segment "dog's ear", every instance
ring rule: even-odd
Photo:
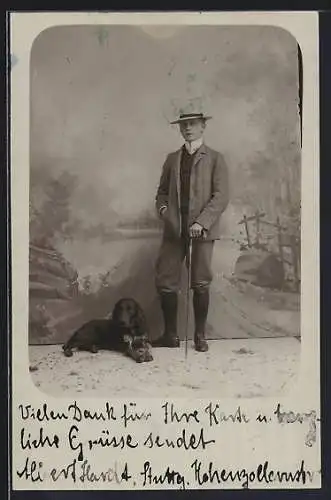
[[[118,323],[119,317],[120,306],[121,304],[119,300],[115,305],[112,313],[111,318],[112,319],[114,323]]]
[[[148,334],[148,327],[146,318],[144,313],[140,305],[136,304],[135,322],[136,334],[139,335],[144,335]]]

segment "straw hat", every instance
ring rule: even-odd
[[[200,99],[192,99],[187,103],[179,109],[179,117],[175,120],[169,123],[173,124],[177,124],[188,120],[199,119],[208,120],[212,118],[211,116],[205,115],[202,109],[202,103]]]

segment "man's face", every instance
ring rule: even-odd
[[[180,123],[180,131],[183,137],[186,141],[191,142],[195,141],[201,138],[204,132],[205,128],[205,120],[200,119],[198,118],[199,119],[186,120]]]

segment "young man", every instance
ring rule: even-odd
[[[154,346],[179,347],[180,343],[177,331],[177,307],[182,265],[188,249],[189,238],[192,238],[191,287],[193,290],[193,303],[195,323],[194,341],[196,351],[204,352],[209,349],[205,336],[205,328],[209,305],[209,289],[212,279],[211,263],[214,241],[220,237],[219,223],[221,215],[227,207],[229,198],[228,171],[222,155],[204,144],[203,137],[207,120],[211,118],[201,113],[191,111],[180,115],[179,119],[173,122],[178,124],[185,143],[179,150],[168,155],[164,164],[156,197],[157,212],[164,223],[163,239],[156,265],[156,287],[160,296],[165,328],[163,335],[153,343]]]

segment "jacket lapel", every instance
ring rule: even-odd
[[[194,161],[192,166],[192,170],[198,162],[207,154],[207,149],[205,144],[202,144],[198,151],[197,152],[195,156]]]
[[[182,152],[182,148],[180,148],[176,153],[175,161],[175,165],[174,169],[176,184],[177,196],[178,208],[180,208],[180,167]]]

